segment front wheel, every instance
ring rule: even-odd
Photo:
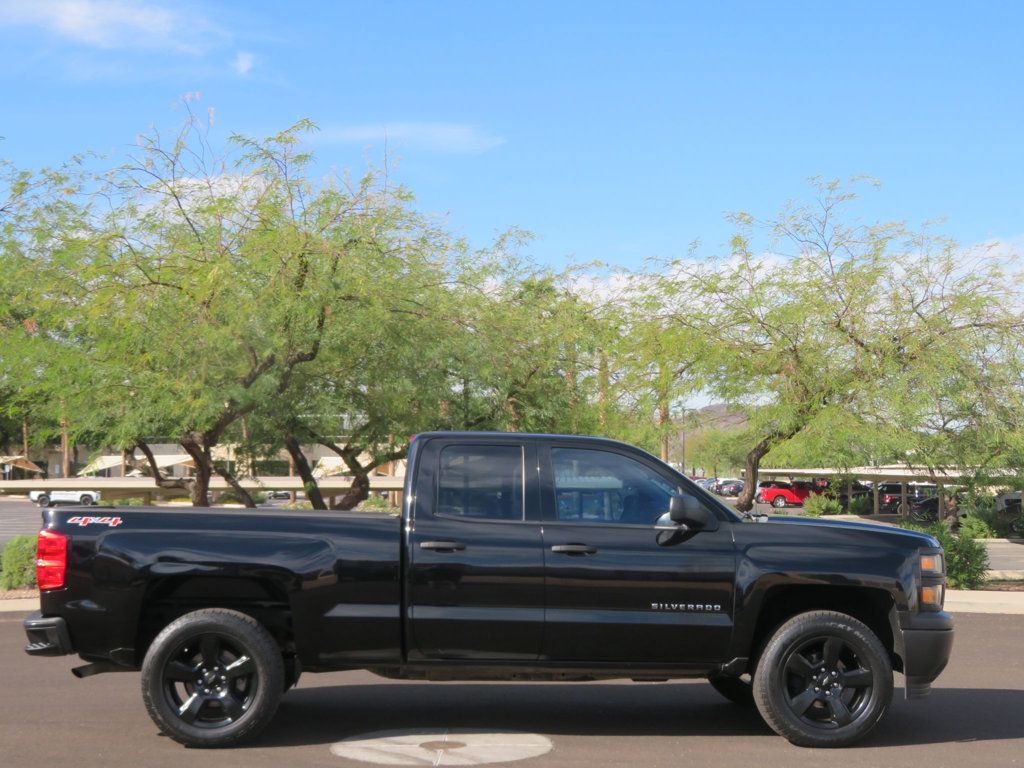
[[[779,627],[766,646],[754,675],[753,692],[758,710],[771,728],[795,745],[811,747],[838,747],[850,744],[864,737],[884,715],[892,698],[893,684],[890,657],[877,637],[864,623],[847,615],[829,611],[816,611],[797,615]]]
[[[93,504],[93,498],[88,495],[82,495],[80,498],[80,504],[83,506],[89,506]]]
[[[223,609],[203,609],[184,615],[170,624],[157,636],[146,655],[142,668],[142,688],[144,703],[151,718],[163,733],[182,744],[192,747],[217,747],[232,746],[255,736],[269,723],[276,711],[285,686],[285,672],[280,650],[270,633],[255,619],[239,612]]]
[[[776,508],[784,508],[786,505],[786,499],[781,495],[779,495],[774,498],[772,502],[772,506]]]

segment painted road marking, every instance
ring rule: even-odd
[[[524,760],[544,755],[554,747],[547,737],[531,733],[460,730],[436,732],[408,731],[380,731],[354,736],[332,744],[330,750],[333,755],[352,760],[383,765],[441,766],[468,766]]]

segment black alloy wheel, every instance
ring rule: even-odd
[[[797,615],[780,626],[768,642],[755,670],[753,689],[755,701],[768,726],[797,746],[834,747],[844,746],[863,738],[885,714],[892,697],[893,686],[891,661],[888,652],[870,628],[852,616],[830,611],[815,611]]]
[[[178,742],[191,747],[213,747],[232,746],[253,737],[267,725],[275,713],[285,686],[285,670],[280,648],[264,626],[248,615],[227,609],[203,609],[184,615],[170,624],[153,640],[142,665],[142,692],[147,711],[160,730]]]
[[[823,636],[809,639],[790,652],[784,663],[786,702],[793,714],[809,726],[832,729],[849,725],[864,709],[870,700],[872,692],[873,674],[869,669],[864,668],[853,649],[839,637]]]
[[[205,728],[218,728],[236,721],[251,707],[259,686],[259,677],[252,659],[228,637],[211,633],[204,634],[179,645],[163,668],[163,688],[166,701],[177,713],[183,722]]]

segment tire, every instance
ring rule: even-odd
[[[87,495],[82,495],[79,500],[81,505],[86,506],[90,506],[93,504],[93,500],[91,496]]]
[[[753,694],[759,712],[773,730],[795,745],[810,747],[839,747],[848,745],[864,737],[884,715],[891,701],[893,690],[892,669],[889,655],[875,634],[863,623],[847,615],[829,611],[815,611],[797,615],[780,626],[766,645],[754,675]]]
[[[242,613],[225,609],[203,609],[182,616],[163,629],[149,648],[142,666],[142,694],[147,711],[161,732],[185,746],[205,748],[234,746],[257,735],[273,718],[284,690],[285,674],[281,653],[272,636],[258,621]]]
[[[776,508],[783,508],[786,506],[786,502],[785,498],[781,495],[777,495],[771,502],[772,506]]]
[[[50,506],[51,502],[50,497],[44,494],[37,497],[37,503],[39,507],[45,508]]]
[[[737,705],[750,707],[754,706],[754,700],[752,683],[738,676],[721,674],[709,676],[708,681],[715,690],[726,699]]]

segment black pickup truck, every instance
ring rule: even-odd
[[[953,640],[952,618],[944,610],[943,549],[929,536],[896,528],[789,517],[757,519],[737,513],[659,460],[629,445],[598,438],[501,433],[430,433],[412,440],[402,514],[89,508],[46,510],[37,553],[42,610],[25,620],[30,655],[78,654],[88,664],[73,671],[79,676],[140,669],[144,704],[160,730],[187,746],[229,746],[256,735],[272,718],[282,694],[306,672],[362,668],[390,678],[441,680],[579,680],[705,678],[732,702],[756,705],[771,728],[797,745],[841,747],[863,737],[883,716],[893,695],[893,670],[904,673],[908,697],[923,697],[947,663]]]

